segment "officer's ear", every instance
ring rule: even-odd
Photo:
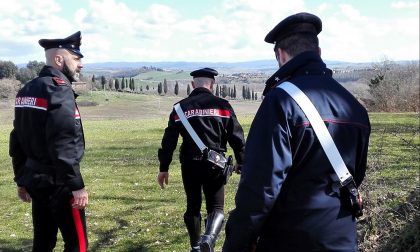
[[[194,90],[196,87],[194,81],[191,81],[191,84]]]
[[[61,55],[55,55],[54,57],[54,61],[56,65],[62,67],[64,63],[64,57]]]
[[[212,79],[210,83],[210,89],[212,90],[215,82],[216,81]]]

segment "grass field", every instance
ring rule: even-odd
[[[177,150],[170,168],[169,186],[163,190],[157,185],[156,178],[158,170],[157,152],[171,106],[180,97],[164,98],[160,97],[114,93],[102,94],[98,92],[91,95],[82,96],[80,100],[98,102],[98,106],[80,108],[86,137],[86,152],[81,167],[90,198],[87,214],[90,251],[170,251],[189,251],[188,237],[182,218],[185,207],[185,198],[180,173]],[[416,217],[408,215],[403,218],[398,213],[398,209],[407,204],[407,196],[419,185],[419,114],[380,114],[371,114],[372,132],[369,156],[369,171],[363,188],[367,205],[366,214],[361,220],[360,240],[361,246],[365,251],[384,251],[389,242],[396,241],[406,230],[410,231],[410,225]],[[16,196],[8,150],[8,136],[11,129],[12,109],[0,105],[0,214],[0,252],[11,251],[31,251],[32,230],[30,205],[19,201]],[[246,133],[247,133],[259,103],[232,102]],[[239,176],[235,174],[226,188],[226,212],[234,208],[233,200]],[[219,252],[224,238],[223,230],[216,247]],[[381,214],[387,214],[385,223],[377,217]],[[59,239],[56,251],[62,251],[62,243]],[[385,233],[381,229],[385,225],[389,232]],[[399,224],[390,226],[388,222]]]

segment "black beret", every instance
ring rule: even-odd
[[[53,48],[61,48],[66,49],[77,55],[81,57],[83,57],[82,53],[80,52],[81,38],[81,32],[79,31],[63,39],[41,39],[39,40],[39,44],[46,50]]]
[[[312,14],[303,12],[292,15],[288,17],[283,20],[278,24],[267,34],[265,38],[265,42],[271,43],[275,43],[293,34],[298,33],[312,33],[317,36],[322,30],[322,22],[320,18]]]
[[[214,79],[215,78],[213,77],[218,75],[218,72],[215,70],[211,68],[201,68],[203,69],[199,69],[192,72],[189,74],[194,78],[201,77],[205,77]]]

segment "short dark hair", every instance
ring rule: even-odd
[[[292,57],[293,57],[303,52],[308,51],[313,51],[318,52],[319,45],[319,41],[317,36],[311,33],[296,33],[283,39],[275,43],[274,51],[278,49],[276,48],[280,48],[284,50]]]

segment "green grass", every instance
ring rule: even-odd
[[[177,150],[170,168],[169,186],[162,191],[156,181],[158,170],[157,152],[171,105],[181,98],[175,97],[158,101],[159,97],[114,93],[107,96],[95,92],[90,96],[82,96],[80,100],[97,101],[99,106],[81,108],[86,140],[86,153],[81,165],[82,171],[90,198],[87,215],[90,251],[188,251],[189,247],[187,232],[182,217],[185,210],[185,197],[180,174],[180,167]],[[389,114],[371,113],[372,133],[369,154],[369,169],[362,189],[368,203],[365,216],[361,223],[367,237],[361,240],[366,251],[377,251],[364,243],[372,237],[380,235],[382,226],[372,220],[378,209],[396,211],[406,203],[406,196],[418,186],[419,158],[419,121],[418,114]],[[0,197],[0,251],[30,251],[32,235],[31,212],[30,205],[17,200],[8,150],[8,139],[11,128],[11,110],[1,109],[0,114]],[[226,212],[234,208],[234,196],[239,176],[234,174],[227,187],[226,194]],[[392,232],[401,233],[410,224],[408,219],[405,224],[398,221],[398,225],[390,227],[384,243],[393,239]],[[239,119],[246,133],[248,132],[253,116],[240,114]],[[387,223],[399,220],[398,216],[386,215]],[[216,246],[219,252],[224,239],[224,230]],[[60,238],[56,251],[61,251],[63,245]]]

